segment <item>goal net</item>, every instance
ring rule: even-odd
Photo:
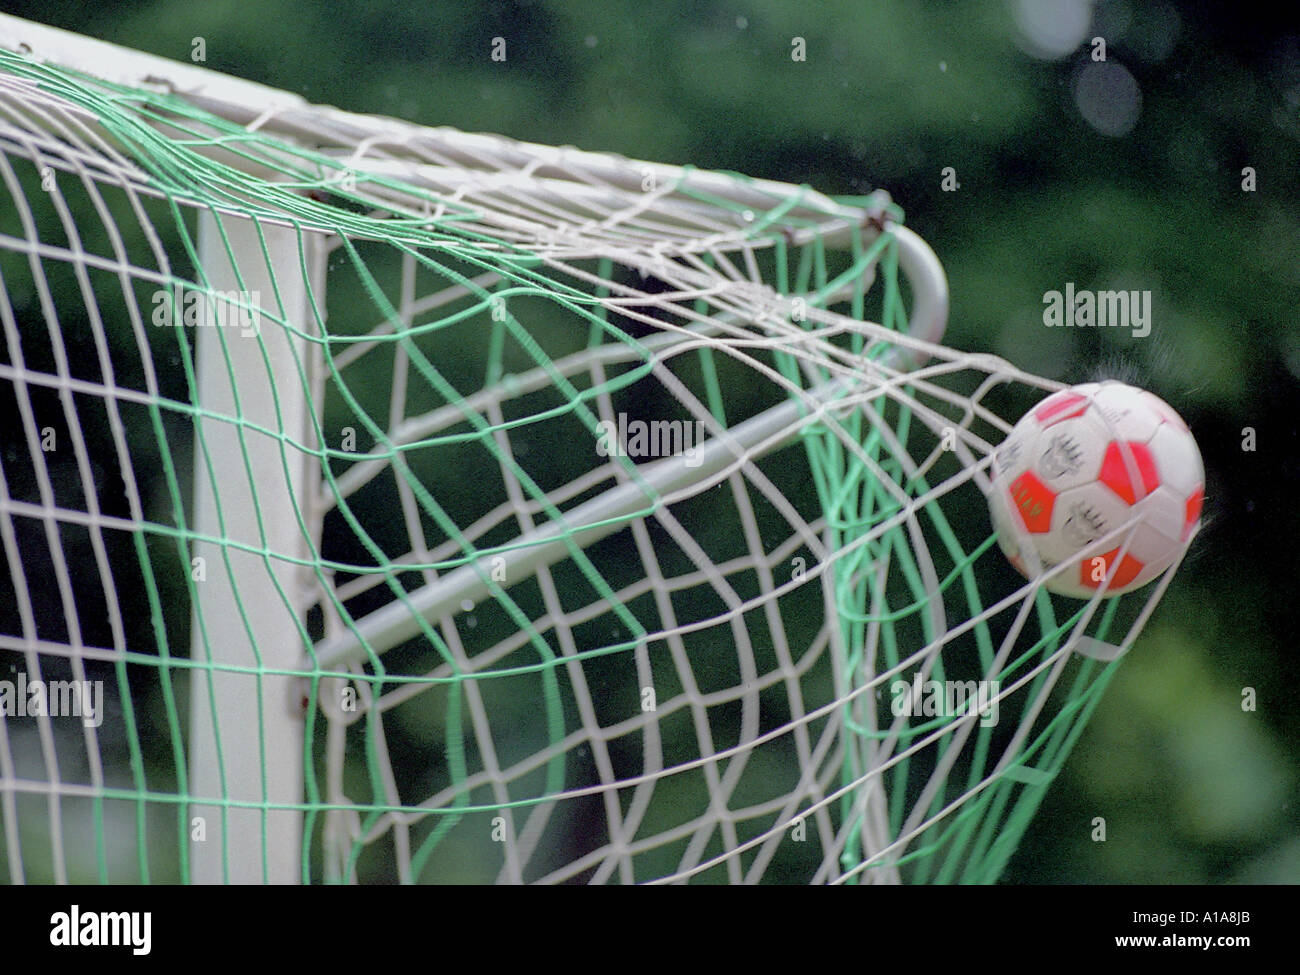
[[[1016,575],[996,548],[985,505],[993,447],[1050,384],[998,359],[941,346],[948,297],[941,266],[886,195],[833,200],[807,188],[343,113],[248,83],[0,16],[0,828],[0,871],[13,882],[991,882],[998,879],[1126,649],[1168,582],[1118,600],[1064,601]]]

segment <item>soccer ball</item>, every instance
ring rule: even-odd
[[[1118,382],[1081,384],[1050,395],[1026,414],[995,451],[990,514],[1003,553],[1022,574],[1032,579],[1034,566],[1026,547],[1031,547],[1045,571],[1067,562],[1074,563],[1043,583],[1051,592],[1088,599],[1101,588],[1108,597],[1130,591],[1151,582],[1176,560],[1200,519],[1204,495],[1204,474],[1200,453],[1190,430],[1173,409],[1149,392]]]

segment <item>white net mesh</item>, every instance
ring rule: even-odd
[[[936,345],[947,309],[941,270],[885,196],[833,201],[806,189],[347,115],[285,98],[269,106],[191,85],[121,87],[0,53],[0,320],[5,338],[0,384],[8,425],[0,451],[0,648],[29,681],[98,681],[106,690],[99,723],[0,714],[0,848],[12,879],[205,879],[602,881],[990,881],[998,877],[1126,646],[1155,601],[1059,602],[1018,578],[994,547],[983,498],[992,448],[1046,383],[996,360]]]

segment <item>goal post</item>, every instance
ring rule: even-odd
[[[100,724],[0,711],[0,866],[12,880],[248,882],[991,882],[998,878],[1111,676],[1164,589],[1111,601],[1061,602],[1002,562],[984,509],[994,451],[1018,411],[1055,385],[1001,359],[944,347],[949,295],[941,263],[885,193],[835,200],[807,187],[341,112],[263,86],[0,15],[0,397],[23,421],[0,435],[0,650],[27,681],[105,686]]]
[[[319,477],[315,454],[317,425],[308,414],[314,371],[306,337],[317,335],[315,302],[323,298],[325,248],[319,237],[289,228],[205,213],[199,217],[198,248],[206,282],[214,293],[251,297],[254,305],[225,312],[249,327],[232,339],[223,327],[196,330],[197,406],[195,445],[193,574],[200,584],[195,585],[192,663],[220,665],[223,669],[195,670],[192,689],[191,788],[196,796],[223,796],[233,804],[221,808],[196,804],[189,814],[211,824],[214,835],[194,844],[193,878],[199,882],[297,882],[302,874],[303,689],[296,676],[310,641],[303,622],[310,600],[303,575],[319,539],[312,534],[311,486]],[[260,321],[263,307],[276,310],[279,320]]]

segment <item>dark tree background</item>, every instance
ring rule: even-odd
[[[1109,374],[1145,385],[1177,407],[1198,435],[1208,472],[1207,524],[1190,558],[1111,688],[1006,874],[1008,882],[1300,882],[1299,721],[1295,602],[1300,578],[1296,415],[1300,407],[1300,332],[1294,321],[1300,269],[1300,26],[1283,8],[1137,0],[1020,0],[1016,2],[714,0],[470,3],[463,0],[380,0],[351,4],[298,0],[85,3],[80,0],[5,1],[0,10],[173,58],[189,59],[193,37],[206,39],[207,66],[357,111],[810,184],[833,195],[888,189],[946,264],[954,298],[948,343],[960,349],[993,351],[1034,372],[1072,382]],[[1070,281],[1080,288],[1149,288],[1154,298],[1152,332],[1044,328],[1042,295]],[[1107,842],[1090,841],[1094,816],[1107,820]],[[497,35],[509,45],[504,63],[489,58]],[[1243,688],[1255,688],[1258,710],[1242,711]],[[1246,427],[1255,431],[1255,450],[1243,450]],[[794,60],[796,38],[803,38],[807,59]],[[942,187],[949,166],[957,186]]]

